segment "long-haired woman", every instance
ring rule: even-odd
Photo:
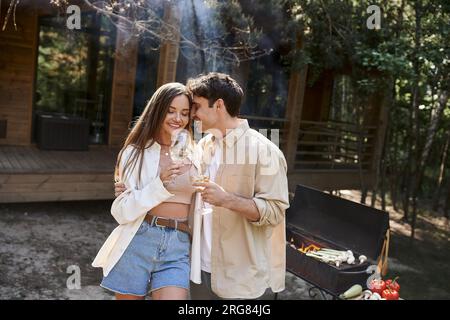
[[[101,286],[114,292],[117,299],[143,299],[150,292],[153,299],[187,299],[189,287],[189,260],[190,242],[188,216],[194,208],[195,189],[190,182],[190,176],[195,175],[199,167],[193,157],[182,163],[174,163],[171,159],[169,149],[175,132],[190,128],[190,116],[191,98],[185,86],[179,83],[169,83],[160,87],[154,94],[126,139],[123,147],[119,154],[115,172],[116,179],[124,183],[127,190],[115,199],[110,210],[119,225],[110,235],[100,250],[92,265],[96,267],[102,267],[104,276]]]

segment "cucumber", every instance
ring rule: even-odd
[[[363,289],[361,285],[357,284],[355,285],[354,285],[342,294],[339,297],[342,299],[348,299],[356,297],[362,294]]]

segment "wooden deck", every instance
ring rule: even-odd
[[[0,146],[0,203],[50,201],[109,199],[113,199],[113,172],[118,149],[103,147],[93,147],[88,151],[48,151],[40,150],[35,147],[9,146]]]
[[[13,146],[0,146],[0,203],[27,202],[79,200],[113,199],[113,173],[116,159],[119,149],[104,147],[91,147],[89,151],[44,151],[35,147]],[[293,192],[297,184],[302,184],[323,190],[348,189],[359,189],[363,186],[371,186],[374,182],[374,174],[369,170],[361,170],[337,168],[323,170],[302,168],[288,172],[289,189]]]

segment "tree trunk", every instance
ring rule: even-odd
[[[424,174],[426,164],[427,164],[430,152],[438,127],[438,125],[442,117],[444,109],[449,99],[448,90],[441,90],[439,95],[437,108],[432,117],[429,128],[427,134],[425,145],[421,154],[418,167],[417,174],[414,180],[412,191],[413,203],[413,212],[411,228],[411,238],[414,238],[415,225],[417,216],[417,211],[414,207],[417,202],[417,197]],[[447,79],[448,82],[450,79]]]
[[[398,171],[397,165],[398,143],[398,136],[392,127],[391,133],[392,131],[391,139],[394,147],[393,152],[388,152],[389,158],[390,156],[389,171],[390,190],[393,209],[398,212],[397,203],[398,179],[399,172]],[[393,119],[395,119],[395,115],[394,113]]]
[[[450,129],[449,129],[446,135],[446,141],[442,150],[443,150],[441,156],[441,162],[439,170],[437,185],[438,185],[436,193],[434,194],[432,207],[433,211],[438,211],[439,207],[441,192],[442,194],[443,183],[445,175],[445,170],[446,166],[445,165],[447,160],[450,141]]]
[[[409,214],[411,195],[411,185],[413,181],[413,177],[415,172],[415,164],[417,149],[418,140],[416,139],[418,130],[417,125],[418,112],[417,111],[419,103],[419,84],[418,77],[419,69],[418,64],[415,68],[417,73],[413,84],[412,93],[412,98],[410,106],[410,116],[409,120],[408,141],[408,152],[404,174],[404,188],[403,207],[404,213],[403,220],[408,221],[409,219]]]
[[[413,190],[411,186],[417,176],[417,160],[418,154],[417,150],[419,142],[418,137],[419,137],[418,118],[418,109],[420,101],[419,93],[420,65],[419,57],[421,48],[421,40],[422,30],[421,26],[422,10],[422,0],[414,0],[415,24],[415,31],[414,48],[412,60],[414,73],[412,91],[412,98],[410,106],[410,121],[409,134],[410,140],[405,180],[406,179],[404,199],[404,220],[409,220],[409,210],[411,194]]]
[[[360,203],[365,204],[366,204],[367,193],[368,191],[366,187],[364,187],[361,191],[361,196]]]
[[[395,87],[396,79],[391,77],[389,83],[385,90],[386,100],[387,98],[385,108],[389,108],[386,121],[386,134],[384,137],[384,139],[381,160],[380,177],[380,188],[381,204],[382,210],[386,210],[386,190],[387,178],[386,174],[389,163],[389,159],[388,154],[389,154],[391,137],[393,130],[392,126],[392,122],[394,106]]]
[[[386,177],[387,165],[385,161],[384,160],[382,164],[381,177],[380,191],[381,201],[381,209],[385,211],[386,209]]]
[[[375,207],[377,195],[378,183],[377,186],[374,188],[373,189],[371,197],[371,207]],[[378,174],[379,176],[379,173]]]
[[[450,184],[449,182],[447,192],[447,196],[445,202],[443,212],[444,212],[444,216],[448,219],[449,218],[450,204]]]

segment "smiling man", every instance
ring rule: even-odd
[[[272,298],[274,293],[282,291],[285,287],[285,211],[289,207],[286,163],[283,153],[269,140],[258,132],[250,128],[247,121],[238,117],[243,96],[243,91],[237,82],[228,75],[219,73],[210,73],[187,81],[187,86],[193,96],[193,118],[201,132],[210,132],[197,144],[208,172],[211,181],[195,185],[202,188],[201,196],[206,205],[201,216],[195,218],[191,260],[191,299],[215,299],[219,298],[238,299]]]

